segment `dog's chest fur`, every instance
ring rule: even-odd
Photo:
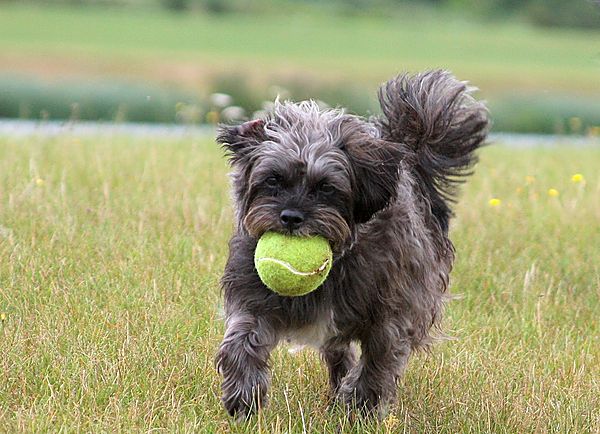
[[[291,328],[285,331],[282,337],[282,341],[292,346],[292,350],[300,350],[307,346],[318,349],[329,339],[337,334],[337,331],[334,322],[332,310],[328,310],[319,316],[314,322],[299,328]]]

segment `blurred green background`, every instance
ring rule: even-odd
[[[0,0],[0,118],[91,120],[203,124],[237,120],[259,115],[276,96],[294,99],[314,98],[365,116],[379,112],[374,94],[379,84],[398,72],[445,68],[480,88],[479,96],[489,102],[496,131],[600,135],[600,2],[592,0],[402,0],[339,0],[324,2],[305,0],[103,0],[13,1]]]

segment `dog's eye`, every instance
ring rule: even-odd
[[[318,188],[319,192],[320,192],[327,195],[334,193],[335,189],[332,184],[325,182],[323,183],[321,183]]]
[[[264,181],[267,186],[272,187],[277,187],[280,183],[280,178],[277,176],[271,176],[267,178]]]

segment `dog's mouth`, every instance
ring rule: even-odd
[[[351,244],[353,236],[352,230],[347,222],[337,211],[327,208],[321,208],[312,210],[308,213],[307,218],[299,227],[284,227],[279,220],[280,210],[270,203],[258,202],[250,207],[243,219],[242,224],[246,230],[250,235],[258,240],[263,234],[269,231],[277,232],[283,235],[303,237],[320,236],[328,240],[332,249],[334,258],[341,255],[348,247]]]

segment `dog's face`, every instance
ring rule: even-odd
[[[251,121],[238,126],[221,128],[218,139],[228,151],[233,168],[234,195],[238,224],[241,230],[256,238],[269,231],[299,235],[321,235],[330,241],[335,253],[340,253],[351,243],[357,223],[365,222],[376,212],[386,206],[395,191],[401,152],[399,146],[380,139],[376,127],[356,117],[334,110],[321,111],[314,102],[278,104],[268,119]]]

